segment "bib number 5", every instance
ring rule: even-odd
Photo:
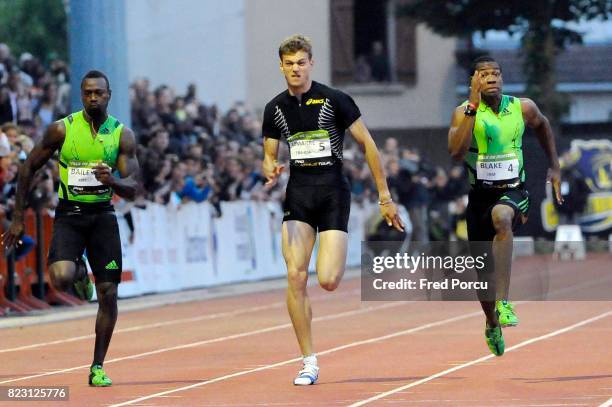
[[[323,131],[318,131],[316,132],[305,132],[296,134],[290,137],[288,140],[290,147],[290,156],[292,160],[298,160],[322,158],[331,157],[331,145],[328,133]]]

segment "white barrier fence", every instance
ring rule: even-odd
[[[190,203],[177,208],[149,203],[146,209],[132,209],[134,228],[133,237],[124,218],[118,214],[123,251],[123,266],[125,275],[132,276],[119,285],[119,295],[123,297],[151,293],[156,293],[283,276],[286,272],[281,249],[281,238],[282,210],[278,204],[246,201],[224,202],[221,205],[222,217],[215,217],[215,210],[207,203],[200,204]],[[360,264],[361,242],[364,238],[366,221],[369,215],[378,210],[377,205],[360,206],[353,204],[350,210],[347,266],[356,266]],[[316,250],[310,263],[313,270]]]

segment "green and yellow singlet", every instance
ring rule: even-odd
[[[60,151],[59,158],[60,187],[58,193],[60,199],[88,203],[107,202],[111,200],[113,192],[111,188],[102,184],[96,180],[92,170],[98,163],[103,162],[115,169],[118,154],[121,134],[123,126],[117,119],[110,115],[100,127],[95,139],[92,135],[89,123],[85,120],[83,110],[72,114],[63,119],[66,130],[65,140]]]
[[[522,112],[520,99],[512,96],[502,95],[499,113],[495,113],[482,99],[478,108],[474,124],[472,141],[466,157],[465,162],[468,168],[470,184],[474,187],[481,188],[502,187],[506,186],[511,187],[516,186],[524,182],[525,178],[523,163],[522,140],[525,127]]]

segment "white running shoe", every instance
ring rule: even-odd
[[[315,384],[318,378],[319,371],[319,367],[313,364],[304,364],[302,370],[300,370],[297,376],[294,380],[294,385],[310,385]]]

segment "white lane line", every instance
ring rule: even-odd
[[[213,314],[202,315],[195,317],[176,319],[154,323],[134,326],[118,329],[114,331],[113,335],[129,332],[136,332],[144,330],[186,323],[231,317],[285,306],[287,304],[284,301],[280,302],[276,302],[265,305],[239,309],[231,311],[221,312]],[[0,353],[6,353],[26,350],[53,345],[68,343],[95,338],[95,334],[77,336],[51,341],[38,343],[10,348],[0,349]],[[343,296],[349,296],[360,292],[360,290],[352,290],[345,293],[339,293],[334,297]],[[329,295],[327,296],[319,296],[310,298],[317,301],[322,301],[335,298]]]
[[[245,370],[207,380],[190,385],[148,395],[138,398],[109,406],[110,407],[118,407],[130,405],[161,396],[191,389],[218,382],[241,376],[290,364],[301,360],[303,358],[299,357],[272,364],[265,365],[258,368]],[[435,327],[482,315],[482,311],[479,311],[471,313],[445,319],[411,328],[393,333],[364,340],[353,342],[326,350],[321,352],[317,352],[318,357],[324,355],[355,347],[374,343],[424,330]]]
[[[105,361],[105,364],[134,359],[157,354],[178,350],[186,349],[204,345],[236,339],[251,336],[280,330],[292,327],[291,323],[282,324],[236,334],[199,341],[186,344],[163,348],[155,350],[112,359]],[[378,306],[372,306],[319,317],[313,318],[313,322],[317,322],[336,319],[365,313],[377,310],[401,306],[407,304],[402,302],[397,302],[393,303],[388,303]],[[89,364],[79,366],[26,376],[0,381],[0,384],[4,384],[36,378],[66,373],[81,369],[90,367]]]
[[[464,368],[469,367],[484,361],[495,358],[495,356],[491,354],[486,356],[473,360],[463,364],[437,373],[422,379],[388,391],[358,402],[352,404],[348,407],[359,407],[374,401],[379,400],[393,394],[415,387]],[[570,331],[585,325],[607,317],[612,315],[612,310],[579,322],[561,329],[522,342],[506,349],[506,353],[543,340],[566,333]]]
[[[278,307],[285,304],[284,302],[279,302],[257,307],[252,307],[248,309],[242,309],[233,311],[223,312],[195,317],[186,318],[174,320],[134,326],[115,330],[113,335],[120,333],[141,331],[147,329],[162,327],[179,324],[206,320],[230,317],[252,312],[260,311]],[[68,343],[82,340],[95,338],[95,334],[91,334],[87,335],[77,336],[62,339],[17,347],[4,349],[0,349],[0,353],[5,353],[25,350],[52,345]]]
[[[114,331],[114,335],[121,333],[133,332],[185,323],[223,318],[285,306],[286,302],[282,301],[260,306],[240,309],[232,311],[223,312],[195,317],[179,319],[118,329]],[[95,334],[90,334],[51,341],[4,349],[0,349],[0,353],[6,353],[20,351],[53,345],[68,343],[95,338]],[[322,301],[329,300],[344,296],[350,296],[356,294],[361,293],[361,289],[355,289],[346,292],[334,293],[334,295],[321,295],[311,297],[311,300]],[[594,282],[587,282],[575,287],[571,287],[560,290],[554,291],[555,295],[565,292],[570,292],[580,287],[586,287],[601,284],[601,280]],[[612,279],[612,276],[603,280],[604,281]],[[515,304],[522,303],[526,301],[517,301]]]
[[[612,405],[612,398],[611,398],[605,402],[598,407],[611,407]]]

